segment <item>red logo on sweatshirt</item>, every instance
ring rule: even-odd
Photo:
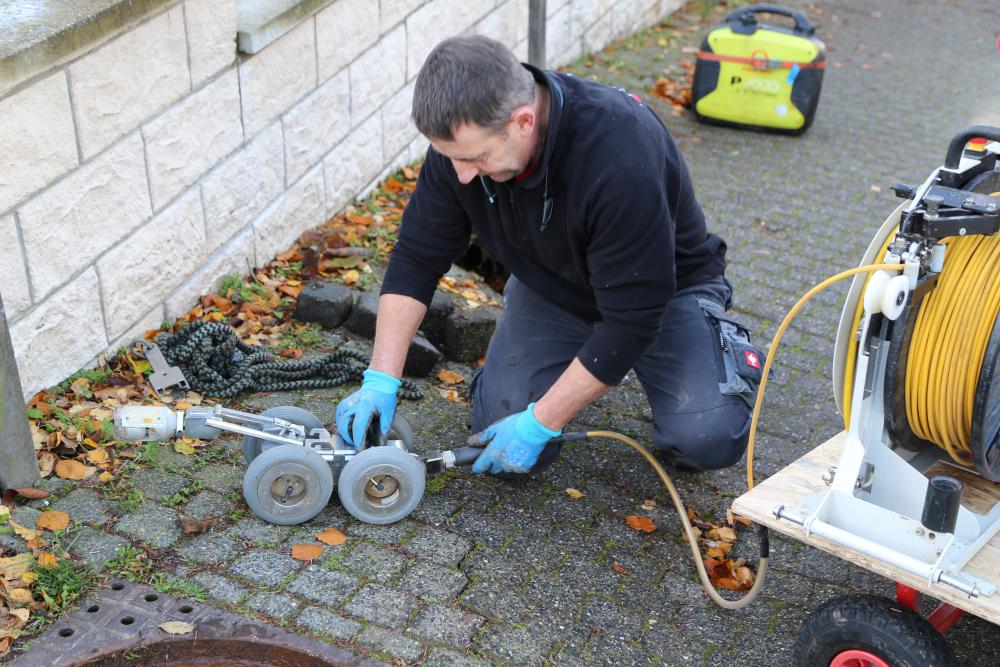
[[[759,356],[755,353],[748,350],[744,352],[744,354],[746,363],[751,367],[755,369],[760,369],[760,361]]]

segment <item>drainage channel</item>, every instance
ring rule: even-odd
[[[84,601],[78,609],[59,618],[54,624],[31,643],[29,651],[11,664],[17,667],[100,667],[149,665],[180,667],[212,665],[218,667],[316,667],[331,666],[374,667],[382,664],[312,639],[191,601],[178,599],[125,581],[112,581],[110,586]],[[191,633],[172,635],[160,628],[162,623],[178,620],[195,626]]]

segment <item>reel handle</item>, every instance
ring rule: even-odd
[[[980,138],[984,138],[988,140],[1000,142],[1000,127],[984,125],[972,125],[960,131],[952,140],[948,148],[944,165],[948,169],[956,169],[959,167],[961,158],[966,145],[971,139]]]
[[[757,4],[735,10],[725,18],[726,23],[739,21],[749,25],[755,25],[757,22],[756,13],[767,13],[785,16],[793,19],[796,31],[812,36],[815,32],[815,28],[804,14],[798,11],[777,5],[767,4]]]

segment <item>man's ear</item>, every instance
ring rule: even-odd
[[[534,109],[529,105],[523,105],[514,109],[511,115],[511,120],[514,124],[519,134],[523,137],[530,135],[534,128],[537,118]]]

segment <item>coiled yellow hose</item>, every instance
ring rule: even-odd
[[[1000,236],[953,237],[943,241],[947,246],[945,266],[933,289],[924,297],[912,332],[905,373],[906,415],[910,428],[916,436],[945,449],[953,460],[964,466],[973,466],[971,432],[976,390],[983,360],[992,330],[1000,309]],[[845,428],[849,425],[854,366],[858,342],[850,339],[847,349],[843,400]],[[863,299],[859,299],[855,314],[853,330],[857,330],[863,308]],[[888,236],[880,254],[882,257],[896,232]],[[1000,196],[999,191],[990,196]]]

